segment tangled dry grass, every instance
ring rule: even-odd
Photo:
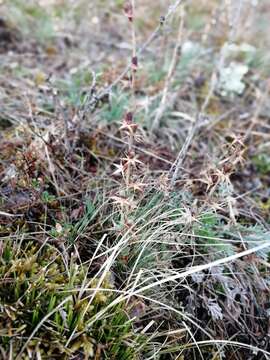
[[[270,358],[269,261],[270,233],[269,53],[267,27],[270,8],[267,1],[174,1],[103,1],[67,0],[39,1],[2,0],[0,4],[1,13],[0,24],[0,182],[0,359],[149,359],[261,360]]]

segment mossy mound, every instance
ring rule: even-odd
[[[100,280],[88,278],[88,270],[86,266],[76,264],[73,259],[66,260],[55,247],[49,245],[37,246],[33,241],[21,244],[1,241],[0,245],[2,255],[0,261],[0,335],[0,349],[3,356],[12,359],[90,359],[94,357],[100,359],[114,358],[129,359],[136,359],[135,349],[138,339],[124,310],[123,305],[110,307],[102,317],[95,316],[114,300],[112,281],[107,276],[100,287],[108,291],[97,291],[91,303],[89,302]]]

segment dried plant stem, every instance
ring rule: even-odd
[[[131,177],[131,164],[129,161],[127,165],[126,180],[125,178],[127,190],[127,196],[129,193],[129,189]],[[133,155],[133,148],[134,138],[132,133],[130,133],[128,139],[128,157],[134,156]]]
[[[196,118],[194,123],[192,123],[190,128],[189,133],[179,153],[176,160],[172,166],[169,173],[169,178],[171,179],[170,186],[174,186],[179,176],[181,168],[193,139],[199,127],[203,125],[205,116],[203,115],[208,106],[213,94],[217,81],[217,73],[224,61],[224,55],[225,53],[222,48],[219,64],[216,70],[212,74],[209,91],[202,105],[199,113]]]
[[[172,166],[170,170],[169,175],[171,179],[171,186],[174,186],[177,179],[178,179],[181,167],[185,158],[191,143],[195,135],[197,130],[202,124],[202,122],[207,123],[201,120],[205,117],[205,112],[210,102],[214,92],[218,79],[218,75],[223,67],[225,62],[227,53],[226,49],[227,43],[225,43],[221,48],[219,56],[219,60],[212,74],[208,93],[202,105],[199,113],[195,121],[191,126],[189,133],[183,146],[178,155],[176,160]],[[234,30],[233,26],[231,26],[231,30],[228,37],[229,42],[233,42],[236,34]],[[237,19],[239,19],[242,7],[242,4],[239,3],[239,7],[237,13]]]
[[[132,0],[131,3],[132,8],[133,18],[131,22],[132,42],[132,58],[131,63],[132,61],[131,74],[131,86],[132,100],[131,109],[132,117],[133,117],[136,110],[135,84],[136,80],[137,62],[137,54],[136,33],[134,20],[135,16],[135,0]],[[134,136],[133,132],[129,132],[128,141],[128,157],[132,157],[133,155]],[[131,164],[129,161],[127,165],[126,181],[127,191],[127,196],[129,193],[129,189],[131,174]]]
[[[9,217],[21,217],[24,215],[22,214],[11,214],[6,212],[0,211],[0,216]]]
[[[191,143],[199,126],[200,122],[199,120],[195,120],[195,122],[190,128],[189,133],[178,155],[169,172],[170,184],[172,186],[174,186],[177,180],[184,161]]]
[[[229,263],[241,258],[248,256],[262,250],[270,247],[270,242],[269,240],[257,246],[226,257],[201,265],[193,266],[182,272],[169,276],[165,278],[144,286],[136,290],[132,289],[132,295],[137,295],[149,290],[150,289],[163,284],[173,281],[185,278],[193,274],[206,270],[214,268],[214,267]]]
[[[172,166],[169,173],[169,177],[171,180],[170,185],[174,186],[179,176],[181,168],[193,139],[199,127],[203,125],[208,124],[208,121],[205,121],[206,116],[204,115],[207,108],[208,107],[214,92],[218,79],[218,75],[220,71],[224,66],[225,61],[226,57],[226,42],[221,48],[219,56],[219,60],[216,67],[212,73],[209,90],[201,107],[199,113],[196,118],[194,123],[190,127],[189,133],[178,155],[176,160]]]
[[[177,9],[185,0],[177,0],[173,5],[169,6],[166,15],[161,18],[158,25],[145,42],[138,50],[137,52],[137,56],[138,56],[144,53],[144,52],[148,47],[158,36],[163,26],[175,12]],[[94,96],[92,96],[87,106],[87,109],[94,111],[99,101],[105,96],[110,93],[115,86],[123,79],[130,69],[132,65],[133,64],[128,64],[121,74],[113,81],[111,85],[102,90]]]
[[[184,20],[184,8],[182,7],[181,6],[179,25],[177,38],[175,47],[173,53],[172,59],[167,76],[166,78],[160,105],[158,109],[157,110],[156,115],[153,122],[151,130],[153,131],[159,127],[160,121],[166,108],[166,104],[168,95],[168,92],[172,82],[173,76],[175,72],[178,60],[179,60],[182,43],[183,34]]]
[[[134,19],[131,23],[132,35],[132,66],[133,64],[131,71],[132,69],[132,76],[131,85],[133,98],[133,102],[134,110],[136,105],[135,102],[135,89],[136,71],[136,65],[134,64],[134,60],[136,63],[137,59],[137,53],[136,34]],[[132,0],[131,4],[132,4],[133,13],[133,17],[135,17],[135,0]]]
[[[251,134],[253,129],[257,123],[258,121],[259,115],[263,106],[267,100],[270,92],[270,81],[267,81],[266,86],[266,87],[263,93],[259,93],[258,96],[258,104],[252,117],[250,125],[245,132],[244,139],[243,137],[243,142],[244,142],[248,139]]]

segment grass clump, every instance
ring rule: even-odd
[[[92,317],[114,300],[112,293],[113,284],[108,275],[101,284],[105,292],[97,291],[90,306],[89,299],[93,293],[93,289],[97,286],[98,279],[91,280],[87,276],[88,269],[84,266],[76,264],[72,259],[66,261],[55,247],[45,244],[41,247],[33,242],[10,244],[12,243],[1,241],[1,247],[2,256],[0,262],[0,286],[1,310],[0,321],[1,329],[0,348],[2,356],[12,359],[31,359],[35,358],[50,359],[92,358],[98,354],[107,358],[119,354],[122,359],[136,359],[136,352],[135,345],[138,339],[124,310],[123,306],[116,305],[106,312],[106,317],[93,322]],[[87,289],[82,289],[87,283]],[[91,322],[91,326],[87,325]]]

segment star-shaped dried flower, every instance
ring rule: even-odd
[[[143,165],[143,162],[139,161],[141,160],[138,160],[136,156],[128,156],[124,158],[123,159],[124,163],[125,161],[125,165],[123,166],[130,165],[134,167],[136,167],[137,164],[139,164]]]
[[[133,122],[133,113],[131,112],[127,112],[124,119],[121,128],[120,126],[120,130],[122,130],[126,131],[131,134],[134,134],[136,131],[138,127],[138,125],[137,124]]]
[[[111,198],[115,204],[117,204],[121,206],[121,207],[125,207],[125,206],[130,208],[132,209],[136,207],[137,206],[135,202],[136,201],[133,201],[129,199],[123,197],[117,196],[112,196]]]
[[[116,175],[121,174],[124,178],[124,174],[126,170],[126,165],[123,165],[122,163],[120,164],[113,164],[116,168],[116,169],[113,173],[113,175]]]

